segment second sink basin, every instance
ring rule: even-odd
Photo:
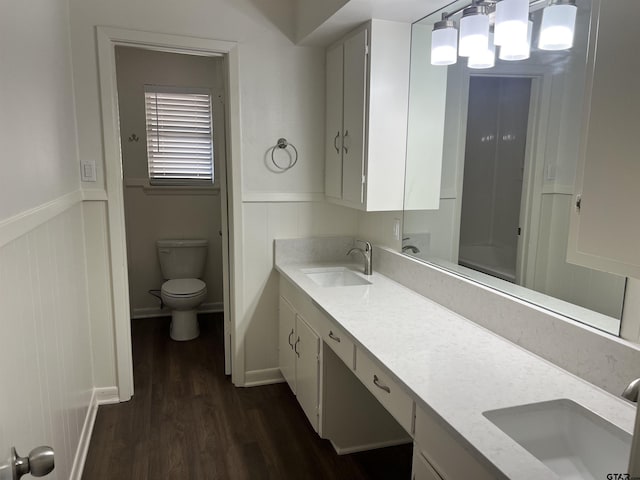
[[[321,268],[303,269],[302,272],[313,281],[317,284],[323,287],[354,286],[359,285],[368,285],[371,283],[354,272],[345,267],[328,267],[326,268]]]
[[[627,472],[632,436],[593,412],[568,399],[559,399],[550,401],[483,412],[483,415],[535,457],[542,462],[561,479],[606,479],[608,474]]]

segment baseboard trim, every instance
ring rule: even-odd
[[[266,369],[247,371],[245,374],[245,380],[244,387],[249,387],[280,383],[285,381],[281,373],[279,368],[270,368]]]
[[[132,319],[139,319],[159,317],[167,317],[171,316],[171,312],[166,308],[162,309],[158,308],[134,308],[132,314]],[[197,313],[219,313],[224,311],[224,305],[222,301],[202,304]]]
[[[347,447],[339,447],[335,444],[329,439],[331,444],[338,455],[343,455],[355,453],[365,451],[388,447],[401,445],[411,443],[412,439],[409,437],[402,437],[404,438],[391,440],[383,442]]]
[[[118,387],[107,387],[105,388],[94,388],[90,400],[78,443],[70,475],[68,480],[81,480],[95,422],[99,405],[111,404],[120,402],[118,391]]]
[[[98,405],[106,405],[111,404],[120,403],[118,387],[113,387],[95,388],[94,391]]]

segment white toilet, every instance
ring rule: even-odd
[[[199,327],[197,319],[197,308],[204,301],[207,292],[206,283],[199,279],[202,275],[204,270],[208,245],[207,240],[195,240],[178,239],[174,240],[156,240],[157,248],[160,266],[165,281],[161,289],[161,297],[164,304],[171,308],[172,318],[170,330],[170,337],[175,340],[184,341],[196,338],[199,334]]]

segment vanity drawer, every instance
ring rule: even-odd
[[[413,431],[414,401],[394,380],[390,378],[368,354],[359,349],[356,349],[356,375],[385,408],[399,423],[410,435]]]
[[[420,451],[444,480],[455,480],[461,478],[472,478],[476,480],[492,480],[505,477],[493,470],[485,462],[478,459],[479,454],[470,452],[471,447],[462,443],[463,439],[459,436],[455,437],[439,418],[425,411],[421,407],[416,407],[414,446],[414,452]]]
[[[343,330],[335,325],[335,323],[325,318],[325,319],[320,328],[320,333],[323,340],[352,371],[355,367],[355,345]]]

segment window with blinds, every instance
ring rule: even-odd
[[[213,156],[213,127],[210,92],[203,91],[190,91],[146,86],[145,91],[145,106],[149,180],[152,185],[211,185],[214,181]]]

